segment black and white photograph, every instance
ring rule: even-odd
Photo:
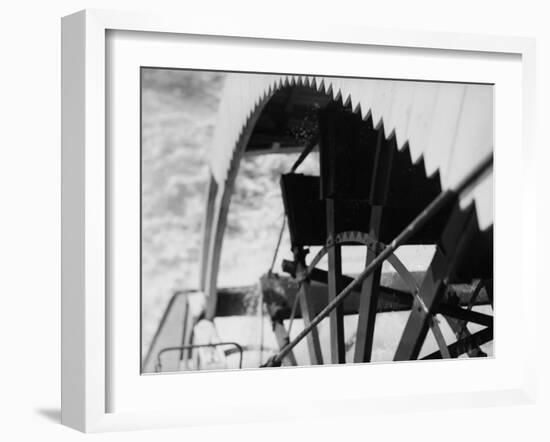
[[[2,75],[1,234],[2,353],[0,441],[211,442],[331,442],[367,438],[369,442],[550,441],[550,366],[547,281],[550,232],[548,123],[550,116],[550,29],[544,2],[465,1],[445,4],[434,0],[369,2],[294,0],[108,1],[6,2],[0,17],[5,66]]]
[[[492,358],[495,354],[493,335],[493,148],[494,89],[492,84],[437,82],[402,79],[332,77],[291,74],[229,72],[141,67],[141,372],[145,374],[461,358]]]

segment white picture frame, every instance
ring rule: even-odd
[[[65,17],[62,22],[62,349],[62,423],[85,432],[207,424],[217,422],[241,422],[314,416],[335,415],[333,397],[323,400],[313,397],[307,400],[309,407],[303,407],[303,403],[284,409],[277,405],[258,407],[247,394],[229,411],[223,402],[198,405],[193,409],[149,410],[113,411],[108,399],[112,386],[109,375],[113,359],[109,338],[114,318],[107,289],[109,282],[107,273],[109,232],[106,228],[112,201],[109,194],[106,120],[109,116],[107,106],[109,89],[106,77],[108,57],[106,38],[109,32],[152,32],[164,35],[192,35],[247,39],[267,39],[275,41],[349,45],[365,45],[379,48],[400,48],[404,51],[417,49],[468,52],[483,60],[484,54],[501,54],[519,57],[521,65],[521,159],[527,172],[534,156],[533,132],[535,85],[535,47],[532,39],[407,31],[399,32],[363,28],[303,26],[298,28],[291,25],[258,23],[232,25],[230,21],[221,24],[195,17],[184,18],[135,13],[88,10]],[[534,352],[535,339],[531,339],[518,357],[518,368],[510,382],[498,388],[463,390],[455,393],[431,391],[424,394],[412,393],[369,396],[360,392],[352,396],[343,394],[338,403],[338,414],[363,414],[376,410],[390,411],[406,410],[410,407],[428,409],[470,406],[474,399],[477,405],[497,405],[503,403],[532,403],[535,392],[534,359],[528,356]],[[533,256],[535,196],[527,190],[535,188],[534,177],[524,173],[520,198],[521,246],[519,252],[522,268],[518,281],[521,287],[520,307],[536,302],[535,280],[526,277],[528,255]],[[281,375],[268,370],[249,372],[260,383],[269,377],[279,383]],[[222,385],[227,379],[236,380],[235,373],[211,373],[200,377],[210,376],[214,385]],[[523,316],[518,319],[525,337],[535,335],[535,323]],[[176,382],[177,376],[162,376],[164,388]],[[337,376],[342,367],[325,367],[327,375]],[[355,378],[364,367],[350,369],[347,374]],[[407,369],[414,378],[419,370],[409,364]],[[498,319],[505,327],[510,318]],[[375,369],[388,370],[389,364]],[[207,414],[207,407],[216,409]]]

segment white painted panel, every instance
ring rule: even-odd
[[[415,89],[414,99],[408,126],[406,132],[406,138],[409,142],[412,161],[416,162],[422,155],[427,143],[432,120],[439,91],[439,83],[418,83]]]
[[[359,101],[361,108],[362,118],[365,119],[371,114],[372,105],[374,96],[375,88],[375,82],[372,80],[365,80],[365,82],[360,89],[358,93],[359,97]]]
[[[462,84],[441,84],[439,90],[438,98],[435,106],[435,110],[431,120],[428,141],[424,149],[424,156],[426,172],[428,176],[433,175],[439,169],[441,182],[444,189],[448,187],[445,174],[446,168],[441,166],[446,166],[450,161],[455,140],[458,122],[461,114],[466,87]]]
[[[493,88],[486,85],[467,85],[466,93],[460,119],[457,130],[455,143],[452,157],[447,167],[449,185],[454,185],[491,154],[493,147]]]
[[[394,100],[390,114],[388,118],[388,126],[395,130],[396,141],[399,151],[403,148],[407,140],[407,129],[412,111],[417,82],[400,82],[395,84]]]

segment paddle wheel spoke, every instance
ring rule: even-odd
[[[456,205],[441,238],[441,244],[438,248],[427,271],[419,291],[419,302],[411,312],[395,355],[394,361],[417,359],[439,301],[446,288],[445,283],[452,275],[455,267],[465,252],[469,242],[475,220],[471,210],[463,211]]]
[[[382,127],[378,132],[370,191],[370,200],[372,204],[369,225],[369,234],[375,241],[380,237],[383,218],[383,207],[387,202],[392,167],[393,149],[387,148],[384,137],[384,131]],[[381,273],[381,267],[362,282],[356,337],[354,362],[370,362],[371,358],[378,302]],[[372,262],[379,251],[367,248],[366,257],[366,265]]]
[[[297,264],[296,272],[301,281],[299,290],[297,296],[299,300],[300,307],[305,327],[309,326],[311,320],[315,315],[310,298],[311,294],[309,290],[310,283],[304,272],[306,268],[304,258],[305,255],[303,249],[299,248],[295,251],[295,257]],[[308,335],[306,339],[308,347],[310,362],[313,365],[323,365],[323,358],[317,326]]]

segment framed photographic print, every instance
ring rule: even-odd
[[[309,26],[299,29],[220,26],[199,20],[179,22],[168,17],[88,10],[63,18],[63,329],[62,421],[84,431],[248,421],[376,411],[469,406],[531,401],[534,379],[528,357],[535,325],[525,313],[536,293],[525,271],[531,223],[528,174],[518,176],[515,164],[531,162],[534,43],[529,39],[338,28],[322,33]],[[520,245],[510,254],[510,238]]]

